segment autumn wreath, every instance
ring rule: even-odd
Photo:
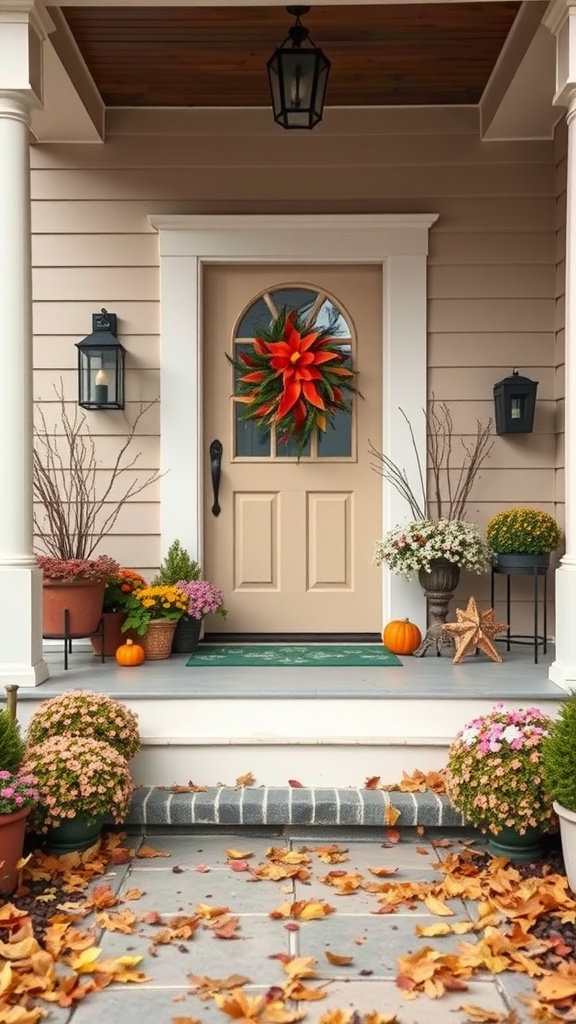
[[[346,357],[335,337],[335,320],[331,321],[326,328],[310,328],[304,315],[295,310],[285,310],[273,319],[267,330],[259,330],[253,342],[252,352],[240,352],[237,358],[226,356],[237,371],[235,398],[247,406],[240,419],[256,421],[264,430],[276,426],[278,442],[284,443],[291,439],[295,442],[297,456],[301,455],[314,429],[324,431],[339,410],[350,411],[351,406],[344,393],[357,393],[354,372],[343,365]]]

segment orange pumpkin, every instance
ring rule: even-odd
[[[418,627],[407,619],[392,621],[386,625],[382,633],[382,640],[385,647],[392,653],[402,655],[412,655],[421,642],[422,638],[421,633]]]
[[[125,644],[121,645],[116,651],[115,657],[118,664],[122,666],[134,666],[139,665],[145,660],[145,653],[143,649],[139,644],[135,644],[131,639],[127,639]]]

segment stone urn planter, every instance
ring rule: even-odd
[[[422,657],[430,647],[440,656],[443,648],[453,652],[453,638],[441,629],[447,618],[449,604],[460,579],[460,566],[441,557],[433,561],[429,572],[419,569],[418,578],[427,599],[429,615],[432,621],[421,644],[414,652],[414,656]]]

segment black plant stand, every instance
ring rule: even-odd
[[[535,562],[530,565],[496,565],[492,568],[491,579],[491,607],[494,608],[495,584],[495,576],[500,575],[506,575],[506,622],[508,627],[506,634],[506,650],[510,651],[511,643],[532,645],[534,649],[534,663],[538,663],[539,647],[542,647],[543,653],[547,653],[547,579],[548,565],[543,565]],[[511,617],[511,578],[515,575],[533,576],[533,635],[512,634],[510,621]],[[539,634],[539,578],[543,578],[543,635]]]
[[[69,628],[69,610],[64,608],[63,615],[63,632],[56,634],[51,633],[47,634],[43,633],[43,639],[64,639],[64,669],[68,670],[68,659],[69,653],[72,653],[72,641],[76,639],[82,639],[94,636],[100,636],[102,641],[101,658],[101,662],[105,663],[104,646],[104,633],[105,629],[103,616],[101,618],[98,627],[93,633],[87,634],[71,634]]]

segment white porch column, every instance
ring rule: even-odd
[[[576,609],[576,6],[565,0],[559,0],[547,13],[544,21],[556,38],[556,85],[554,103],[567,107],[568,142],[567,173],[565,323],[565,520],[566,552],[556,573],[556,658],[550,668],[549,678],[567,691],[576,688],[576,630],[574,626],[574,613]]]
[[[32,312],[29,129],[31,107],[41,101],[41,56],[43,32],[32,5],[20,4],[10,7],[0,0],[0,377],[2,392],[0,403],[0,476],[3,492],[0,502],[0,684],[15,682],[22,686],[35,686],[49,677],[48,668],[42,657],[41,616],[41,573],[37,570],[33,556],[32,493]]]

